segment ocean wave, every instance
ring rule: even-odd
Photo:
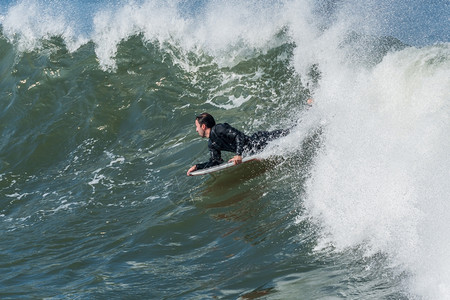
[[[0,207],[0,217],[18,252],[7,276],[28,278],[28,262],[21,261],[21,241],[28,236],[43,253],[38,258],[30,254],[28,259],[51,273],[52,266],[40,261],[46,254],[65,266],[77,260],[76,252],[63,245],[65,240],[86,252],[100,253],[109,234],[113,241],[108,246],[107,262],[117,262],[118,268],[101,274],[120,291],[122,265],[131,265],[139,278],[155,290],[154,278],[146,278],[148,261],[155,261],[162,275],[169,269],[176,275],[158,282],[158,287],[177,286],[177,290],[190,296],[257,295],[262,291],[291,295],[305,287],[304,278],[311,274],[316,279],[307,284],[311,295],[331,296],[357,293],[358,297],[403,294],[440,300],[449,294],[449,240],[444,229],[448,227],[448,150],[450,44],[442,43],[416,47],[380,31],[379,15],[390,6],[369,2],[370,11],[352,1],[282,1],[258,2],[182,1],[76,2],[26,0],[2,5],[0,47],[0,115],[2,139],[0,145],[0,189],[5,196]],[[198,112],[210,111],[219,122],[229,122],[249,135],[258,130],[291,128],[291,134],[268,145],[263,157],[279,157],[277,168],[226,190],[220,183],[185,177],[188,166],[207,158],[207,144],[196,136],[193,121]],[[105,282],[99,279],[86,286],[81,283],[79,294],[91,296]],[[185,274],[198,275],[197,291],[184,290]],[[91,276],[106,263],[93,261],[95,270],[79,268],[81,276]],[[214,273],[218,290],[202,290]],[[56,237],[61,231],[65,238],[43,241],[37,231]],[[234,290],[244,277],[256,280]],[[226,272],[246,268],[239,278]],[[66,295],[73,292],[64,282],[60,284]],[[55,277],[48,276],[42,279],[48,287]],[[309,97],[315,99],[311,108],[304,103]],[[248,259],[252,258],[256,272],[251,272]],[[64,253],[70,253],[70,262],[64,260]],[[175,272],[180,261],[184,271]],[[56,256],[51,247],[62,249]],[[46,291],[36,296],[51,297]],[[170,251],[174,264],[164,251]],[[337,282],[328,275],[334,271]],[[358,274],[349,279],[348,271]],[[212,267],[202,272],[204,264]]]

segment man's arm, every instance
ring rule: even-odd
[[[195,165],[191,167],[187,172],[187,176],[192,176],[191,173],[192,172],[197,170],[197,166]]]
[[[245,139],[245,135],[241,132],[237,130],[235,130],[234,135],[235,133],[236,151],[236,155],[228,161],[231,162],[232,162],[236,165],[242,163],[242,155],[244,148]]]
[[[197,170],[208,168],[218,165],[222,163],[223,163],[223,159],[221,157],[221,151],[211,147],[210,150],[210,158],[208,162],[197,164]]]
[[[221,151],[218,150],[213,148],[210,148],[210,159],[208,162],[197,164],[193,166],[187,171],[187,175],[190,176],[191,176],[191,172],[198,170],[212,167],[220,164],[223,163],[223,159],[221,157]]]

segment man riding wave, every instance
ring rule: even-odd
[[[192,176],[191,172],[198,170],[212,167],[220,164],[224,162],[221,156],[221,151],[226,151],[235,153],[236,155],[228,161],[238,164],[242,163],[242,157],[243,153],[249,155],[254,154],[264,149],[270,141],[289,134],[289,130],[259,131],[250,136],[248,136],[227,123],[220,124],[216,124],[213,116],[208,113],[202,113],[196,117],[195,121],[196,131],[201,137],[209,139],[208,146],[210,153],[210,157],[209,161],[192,166],[187,172],[187,176]]]

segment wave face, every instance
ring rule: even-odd
[[[0,242],[0,298],[238,298],[299,299],[346,298],[379,299],[450,299],[450,221],[449,147],[450,44],[448,34],[447,0],[424,4],[419,1],[238,1],[51,1],[27,0],[0,3],[0,214],[2,238]],[[214,177],[186,177],[188,167],[208,159],[206,141],[198,137],[192,120],[204,110],[213,114],[218,122],[227,122],[246,133],[292,127],[291,134],[270,144],[261,155],[274,162],[266,172],[250,170]],[[311,107],[305,104],[310,96],[315,100]]]

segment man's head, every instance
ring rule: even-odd
[[[215,126],[215,121],[212,115],[211,115],[207,113],[202,113],[196,117],[195,123],[196,127],[196,130],[201,137],[209,137],[209,135],[211,128]]]

